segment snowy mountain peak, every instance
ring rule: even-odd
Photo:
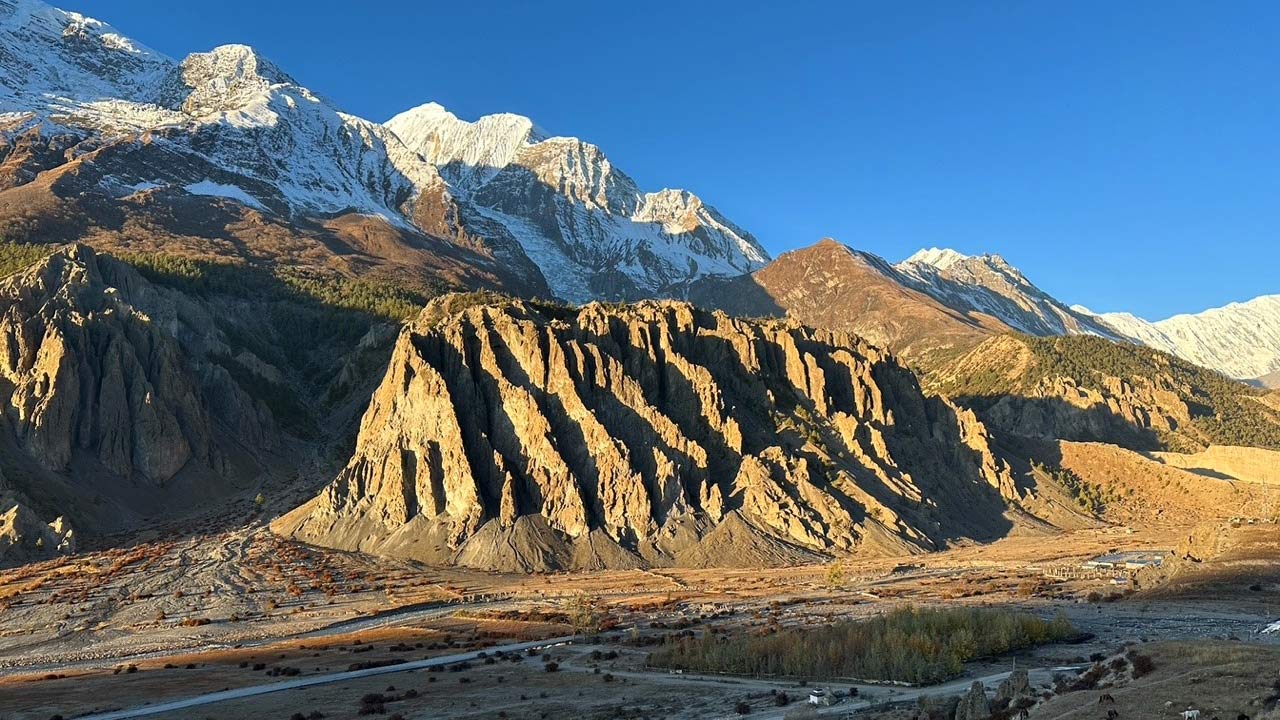
[[[226,44],[203,53],[193,53],[182,61],[183,72],[204,84],[217,83],[231,85],[248,85],[258,87],[266,87],[278,84],[298,84],[295,80],[276,65],[258,54],[252,47],[239,44]]]
[[[1195,314],[1181,314],[1156,322],[1151,322],[1129,313],[1106,313],[1095,316],[1120,335],[1139,343],[1172,353],[1194,363],[1219,370],[1232,377],[1248,380],[1266,377],[1280,371],[1280,295],[1265,295],[1246,302],[1237,302]]]
[[[505,229],[544,274],[557,296],[575,302],[601,297],[622,298],[668,292],[703,275],[735,275],[759,268],[769,257],[755,239],[691,193],[679,189],[645,193],[595,145],[573,137],[549,136],[526,117],[512,114],[487,115],[473,122],[462,120],[438,104],[428,103],[395,116],[385,124],[406,146],[433,163],[458,196],[474,204],[484,218]]]
[[[998,255],[967,256],[950,249],[929,248],[916,253],[906,260],[894,266],[907,284],[929,294],[950,307],[964,311],[980,313],[994,317],[1015,330],[1034,335],[1089,334],[1111,336],[1115,333],[1091,315],[1079,313],[1069,308],[1033,284],[1018,270]]]
[[[257,105],[262,106],[268,104],[271,88],[290,85],[311,99],[315,97],[274,64],[258,55],[252,48],[242,45],[223,45],[208,52],[191,54],[166,78],[159,93],[159,103],[197,117],[242,110]]]
[[[148,94],[156,82],[173,64],[171,60],[126,37],[107,24],[76,13],[59,10],[36,0],[0,0],[0,91],[0,102],[9,105],[18,100],[44,105],[63,99],[87,101],[108,99],[141,100]]]
[[[410,148],[438,167],[443,175],[463,190],[473,189],[486,182],[501,169],[512,163],[522,148],[545,139],[547,135],[527,117],[505,113],[484,116],[474,122],[462,120],[439,104],[430,102],[399,114],[384,124]]]
[[[486,252],[529,275],[543,274],[554,293],[565,300],[626,299],[675,293],[705,275],[738,275],[758,268],[768,257],[754,238],[694,195],[677,189],[646,194],[596,146],[571,137],[551,137],[523,115],[496,114],[465,122],[437,103],[424,104],[379,125],[345,113],[245,45],[225,45],[175,62],[129,40],[106,24],[29,0],[0,0],[0,114],[11,114],[9,127],[94,140],[93,172],[78,173],[82,191],[122,200],[146,188],[225,198],[287,220],[352,212],[379,216],[409,232],[419,231]]]
[[[971,257],[951,249],[934,247],[926,249],[921,249],[905,260],[902,264],[929,265],[944,270]]]

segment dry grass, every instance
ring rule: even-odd
[[[1104,692],[1115,698],[1115,704],[1102,710],[1114,708],[1121,718],[1173,717],[1188,707],[1200,709],[1205,717],[1235,718],[1242,713],[1251,718],[1258,717],[1275,703],[1276,685],[1280,677],[1280,648],[1219,641],[1154,643],[1136,649],[1153,659],[1155,670],[1137,679],[1126,679],[1112,686],[1102,685],[1095,689],[1069,692],[1055,698],[1032,712],[1033,720],[1069,720],[1099,717],[1099,698]]]

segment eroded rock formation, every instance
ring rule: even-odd
[[[954,716],[954,720],[988,720],[992,717],[989,704],[983,684],[979,681],[974,681],[966,694],[961,697]]]
[[[265,471],[262,459],[282,446],[275,419],[265,403],[251,396],[224,365],[243,375],[271,375],[276,370],[245,349],[228,346],[223,329],[232,323],[209,303],[148,281],[132,267],[79,244],[56,249],[27,269],[0,279],[0,466],[8,479],[0,489],[1,534],[11,538],[10,549],[36,558],[29,543],[40,541],[43,550],[67,551],[73,526],[77,535],[94,536],[133,529],[153,517],[175,520],[193,514],[218,512],[232,495],[249,491]]]
[[[933,549],[959,538],[992,537],[1008,529],[1007,502],[1018,499],[1010,474],[990,446],[986,430],[971,413],[922,394],[914,376],[888,354],[852,336],[782,322],[737,320],[674,302],[649,302],[621,307],[593,304],[575,309],[488,298],[472,305],[462,296],[448,296],[431,304],[401,333],[384,380],[370,402],[351,462],[319,496],[275,523],[275,530],[318,544],[433,561],[506,569],[776,563],[805,556]]]
[[[21,446],[45,468],[58,472],[70,469],[74,455],[86,452],[113,473],[162,485],[192,460],[210,467],[214,462],[209,414],[202,400],[200,381],[185,363],[176,340],[131,301],[144,282],[135,272],[113,260],[102,260],[84,246],[70,246],[30,270],[0,283],[0,377],[3,381],[6,416]],[[260,437],[267,433],[251,401],[241,396],[242,407],[226,419],[255,426],[250,432]]]

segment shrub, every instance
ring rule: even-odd
[[[650,665],[761,676],[818,677],[850,677],[919,683],[939,682],[960,673],[964,662],[1076,636],[1076,631],[1062,615],[1049,622],[1027,613],[980,608],[917,609],[908,606],[868,620],[839,622],[819,630],[785,629],[764,635],[746,634],[726,636],[707,633],[699,637],[668,638],[649,658]]]
[[[1133,666],[1133,674],[1134,678],[1140,678],[1150,673],[1155,670],[1155,666],[1154,662],[1149,656],[1141,654],[1135,652],[1130,654],[1130,660]]]
[[[745,715],[750,713],[751,709],[750,705],[744,701],[739,701],[735,706],[735,712],[741,715]]]

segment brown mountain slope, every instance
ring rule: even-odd
[[[1006,335],[992,338],[928,375],[926,386],[976,411],[986,424],[1004,433],[1040,438],[1105,442],[1141,450],[1198,451],[1210,445],[1236,445],[1280,449],[1280,411],[1265,393],[1159,351],[1089,336],[1046,338]]]
[[[464,297],[450,296],[432,304],[402,332],[387,373],[364,418],[355,452],[344,472],[320,495],[273,525],[277,531],[320,545],[490,568],[518,569],[774,563],[820,554],[916,551],[940,547],[960,538],[990,538],[1009,531],[1008,503],[1019,498],[1011,474],[991,450],[983,426],[942,399],[922,396],[915,377],[885,353],[853,336],[774,321],[744,321],[666,301],[617,307],[594,304],[575,309],[493,300],[470,306]]]
[[[454,200],[441,188],[427,192],[414,203],[416,229],[395,225],[380,217],[356,213],[309,217],[288,213],[286,208],[258,209],[226,198],[191,195],[175,187],[103,189],[114,174],[154,173],[197,181],[206,178],[244,184],[245,180],[194,154],[173,152],[165,143],[129,136],[98,144],[70,131],[60,134],[40,127],[12,134],[0,123],[0,237],[15,242],[81,242],[112,253],[158,253],[196,259],[247,262],[268,267],[277,265],[346,277],[383,278],[417,289],[462,288],[500,289],[523,296],[550,296],[540,273],[527,262],[495,254],[490,241],[482,241],[465,228]],[[265,186],[260,194],[265,197],[275,191]]]
[[[1274,485],[1205,472],[1200,468],[1181,467],[1171,462],[1169,454],[1159,453],[1154,456],[1107,444],[1060,441],[1028,443],[1022,450],[1044,466],[1068,473],[1078,480],[1078,485],[1089,488],[1099,507],[1100,514],[1108,520],[1136,526],[1154,522],[1193,523],[1224,520],[1234,517],[1274,517],[1278,496]]]
[[[966,315],[903,283],[891,265],[870,254],[859,252],[828,238],[812,246],[784,254],[752,275],[728,281],[707,279],[690,290],[689,299],[696,304],[743,316],[789,316],[808,325],[856,334],[889,349],[921,367],[932,367],[945,358],[973,347],[995,332],[1005,332],[1009,328],[988,315]]]

